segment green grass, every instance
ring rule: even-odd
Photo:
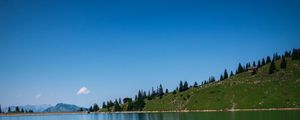
[[[272,74],[268,74],[269,64],[264,66],[258,70],[256,75],[252,75],[248,71],[234,76],[226,80],[217,82],[201,87],[195,88],[191,88],[184,92],[178,93],[174,95],[171,93],[164,95],[160,100],[158,97],[152,100],[146,101],[146,105],[144,110],[148,111],[165,110],[204,110],[208,109],[211,110],[220,109],[224,110],[233,108],[238,109],[268,108],[300,108],[300,60],[293,60],[293,61],[289,58],[287,58],[287,69],[280,69],[280,60],[276,61],[276,65],[277,71]]]

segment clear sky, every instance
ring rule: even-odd
[[[244,63],[260,59],[276,52],[281,53],[287,50],[300,47],[300,5],[299,0],[291,1],[285,0],[279,1],[275,0],[267,1],[263,0],[251,1],[242,0],[232,1],[215,1],[207,0],[203,1],[197,0],[193,1],[185,0],[180,1],[146,0],[127,1],[123,0],[114,1],[110,0],[85,1],[71,0],[0,0],[0,102],[1,106],[32,104],[55,104],[59,102],[69,103],[84,106],[88,106],[95,102],[100,103],[104,100],[114,99],[118,97],[132,96],[140,89],[147,90],[160,84],[171,90],[177,86],[180,80],[186,80],[190,83],[196,81],[200,82],[207,79],[211,74],[218,78],[225,68],[229,70],[235,70],[239,62]]]

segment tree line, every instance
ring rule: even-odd
[[[30,110],[27,110],[18,106],[17,105],[13,111],[12,108],[13,107],[8,107],[8,109],[6,113],[33,113],[33,110],[29,109]],[[4,113],[6,112],[2,110],[1,105],[0,106],[0,113]]]

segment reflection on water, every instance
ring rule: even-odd
[[[300,111],[249,111],[247,112],[199,112],[177,113],[127,113],[123,113],[101,114],[79,114],[59,115],[52,115],[30,116],[4,116],[0,117],[0,120],[300,120]]]

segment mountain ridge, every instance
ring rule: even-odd
[[[80,111],[84,111],[88,110],[86,108],[75,106],[77,105],[63,103],[59,103],[54,106],[48,108],[43,111],[44,112],[74,112]]]

